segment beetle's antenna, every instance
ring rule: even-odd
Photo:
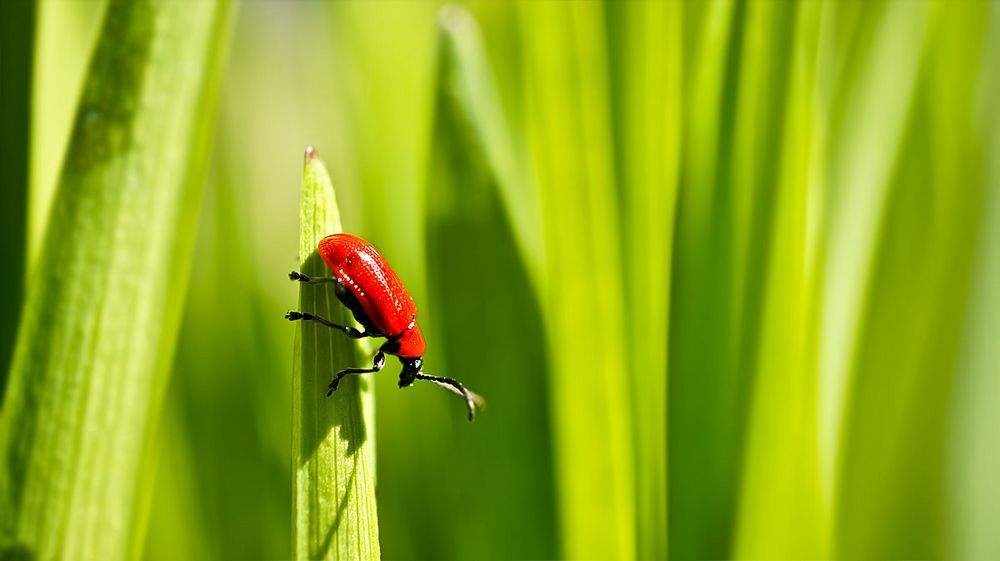
[[[459,382],[451,378],[427,375],[418,372],[415,377],[419,379],[431,381],[444,388],[463,397],[466,402],[468,410],[468,418],[470,422],[474,420],[474,416],[476,407],[485,408],[485,400],[477,394],[468,390]]]

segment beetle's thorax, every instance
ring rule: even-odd
[[[396,354],[401,358],[414,358],[418,359],[423,356],[426,350],[426,344],[419,326],[415,323],[410,327],[396,337],[399,347]]]

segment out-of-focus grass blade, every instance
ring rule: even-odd
[[[818,217],[818,248],[807,267],[820,267],[818,296],[819,332],[818,362],[820,391],[820,468],[825,499],[832,502],[835,494],[838,449],[844,413],[850,406],[844,399],[850,393],[851,365],[856,353],[856,344],[880,226],[883,220],[893,167],[898,158],[909,109],[915,95],[920,56],[924,49],[929,19],[930,2],[888,2],[866,4],[858,32],[862,47],[847,51],[844,71],[838,78],[839,85],[830,108],[829,156],[825,181],[827,185],[822,201],[816,203],[823,209]]]
[[[979,254],[974,289],[969,305],[970,317],[963,331],[966,337],[959,363],[955,398],[951,406],[955,418],[945,456],[948,470],[947,538],[943,558],[983,561],[997,558],[1000,554],[1000,537],[993,522],[1000,519],[1000,487],[996,475],[1000,470],[1000,449],[996,429],[1000,424],[1000,410],[996,405],[996,396],[1000,394],[1000,377],[997,373],[1000,356],[996,343],[997,319],[1000,315],[1000,297],[995,288],[1000,282],[1000,178],[993,170],[990,207],[985,217],[981,243],[985,245]]]
[[[898,137],[900,164],[886,178],[885,218],[878,238],[874,238],[867,299],[859,313],[855,362],[845,398],[836,523],[838,530],[834,558],[949,558],[945,496],[948,423],[958,354],[967,310],[975,244],[983,217],[984,185],[989,155],[983,152],[982,123],[986,117],[979,110],[984,32],[988,3],[940,4],[927,4],[927,30],[923,35],[924,56],[905,128]],[[898,21],[909,34],[913,22],[902,16]],[[858,131],[851,136],[871,135],[871,122],[864,122],[864,133]],[[853,164],[863,166],[870,154],[857,154],[862,160]]]
[[[680,158],[683,30],[683,2],[614,2],[607,4],[611,21],[610,47],[615,80],[616,144],[620,167],[625,275],[625,300],[628,330],[640,335],[627,338],[630,356],[642,358],[630,366],[635,436],[637,559],[667,559],[667,370],[670,269],[673,246],[674,211]]]
[[[364,410],[374,406],[370,379],[353,376],[345,378],[330,399],[325,397],[328,384],[338,370],[357,366],[362,359],[355,342],[340,332],[310,321],[299,321],[296,328],[296,349],[293,361],[292,456],[294,475],[293,498],[293,538],[295,559],[380,559],[371,436],[375,427],[366,425]],[[343,231],[330,177],[311,147],[306,154],[301,197],[300,272],[313,277],[329,277],[331,273],[317,253],[317,245],[324,236]],[[315,314],[342,325],[353,321],[336,298],[332,283],[300,285],[299,310]]]
[[[827,558],[828,521],[820,492],[818,473],[816,370],[809,368],[810,331],[809,312],[810,285],[805,268],[808,188],[816,141],[815,59],[821,3],[751,3],[743,67],[752,75],[742,82],[752,93],[740,112],[745,159],[738,174],[757,191],[770,182],[777,184],[768,227],[768,246],[760,260],[767,266],[759,311],[750,320],[758,323],[760,335],[756,358],[750,357],[746,367],[755,370],[754,389],[748,421],[739,506],[732,557],[742,559]],[[787,95],[781,87],[787,82]]]
[[[149,520],[149,529],[141,559],[148,561],[173,561],[179,558],[190,559],[221,559],[225,550],[218,545],[223,539],[213,533],[215,529],[209,516],[210,510],[205,507],[206,495],[216,495],[198,483],[206,476],[198,472],[189,436],[184,434],[186,427],[181,408],[176,406],[168,392],[158,438],[160,445],[168,454],[160,452],[157,469],[156,484]],[[232,471],[232,466],[220,466],[221,470]],[[283,551],[289,549],[287,540]],[[178,376],[179,370],[175,370],[174,378]],[[224,518],[228,512],[219,515]]]
[[[28,178],[28,150],[30,134],[30,108],[36,13],[36,3],[32,1],[2,2],[0,10],[0,97],[4,101],[0,105],[0,181],[4,186],[0,191],[0,261],[5,269],[0,279],[0,400],[2,398],[22,304],[26,265]]]
[[[119,559],[130,557],[141,547],[149,492],[148,459],[183,301],[212,107],[214,83],[228,21],[229,3],[114,2],[108,8],[100,41],[88,75],[42,250],[29,279],[26,303],[0,423],[0,498],[5,515],[0,522],[0,544],[8,553],[36,558]]]
[[[427,199],[428,215],[428,265],[431,313],[426,316],[441,336],[436,343],[435,371],[442,368],[488,398],[489,405],[472,426],[456,427],[457,446],[441,449],[452,456],[435,477],[447,480],[448,509],[442,510],[440,523],[450,535],[433,554],[445,558],[484,559],[557,558],[558,540],[547,406],[544,333],[538,296],[529,270],[542,242],[536,207],[535,223],[514,216],[530,203],[530,185],[504,186],[526,174],[506,152],[514,150],[475,19],[462,6],[443,7],[440,18],[439,85]],[[433,403],[455,415],[458,405],[442,394]]]
[[[354,3],[336,3],[331,9],[334,39],[333,67],[346,78],[337,90],[339,108],[350,150],[357,163],[364,199],[364,221],[352,218],[356,228],[364,227],[365,237],[384,254],[392,257],[392,265],[405,281],[419,305],[424,292],[423,193],[428,154],[427,144],[432,104],[436,4],[432,2],[402,2]]]
[[[471,153],[479,152],[478,157],[484,160],[502,197],[519,248],[533,283],[540,290],[544,290],[545,254],[539,195],[526,172],[524,146],[515,142],[502,106],[495,80],[487,61],[479,30],[471,14],[464,8],[451,4],[441,10],[439,18],[442,31],[442,44],[448,100],[465,120],[460,124],[467,129],[462,133],[477,144]]]
[[[979,72],[987,76],[982,82],[975,114],[986,144],[984,154],[988,162],[983,181],[987,185],[976,253],[976,263],[971,286],[966,323],[962,330],[963,343],[956,370],[956,388],[951,407],[955,417],[950,431],[951,446],[943,453],[948,462],[948,491],[947,529],[950,539],[942,558],[984,561],[1000,557],[1000,534],[996,530],[995,520],[1000,520],[1000,449],[996,429],[1000,424],[1000,410],[997,406],[997,398],[1000,394],[1000,349],[997,345],[997,335],[1000,331],[1000,243],[1000,112],[995,101],[1000,95],[1000,76],[995,63],[1000,53],[1000,4],[992,3],[986,13],[988,42],[979,62]],[[961,68],[974,68],[966,63]]]
[[[731,527],[737,486],[749,374],[740,368],[740,305],[745,273],[736,266],[744,261],[744,231],[738,227],[746,224],[745,207],[738,207],[732,183],[733,126],[740,80],[740,51],[742,47],[744,2],[685,3],[684,97],[685,105],[684,151],[677,207],[671,286],[668,415],[669,546],[671,559],[727,558],[730,554]]]
[[[614,168],[603,4],[538,2],[519,4],[525,53],[522,61],[528,143],[531,155],[533,179],[541,194],[548,269],[546,298],[543,304],[550,357],[550,405],[552,413],[559,514],[562,530],[562,555],[568,558],[628,559],[636,556],[633,435],[629,393],[629,366],[623,336],[626,324],[621,298],[623,290]]]
[[[987,164],[983,179],[987,189],[976,252],[976,263],[970,293],[966,323],[962,330],[963,342],[956,368],[956,386],[951,408],[953,419],[950,432],[950,446],[945,449],[948,502],[946,514],[948,539],[941,557],[967,561],[984,561],[1000,557],[1000,536],[994,522],[1000,519],[1000,442],[996,428],[1000,425],[1000,410],[997,406],[997,398],[1000,394],[1000,347],[996,343],[1000,329],[1000,257],[1000,116],[995,101],[1000,95],[1000,76],[995,63],[1000,53],[1000,4],[991,3],[985,13],[988,39],[979,62],[979,71],[984,77],[974,113],[983,130],[979,135],[984,141]]]
[[[170,433],[160,441],[158,476],[145,557],[149,560],[259,558],[285,559],[291,556],[290,477],[291,386],[286,372],[293,352],[287,343],[288,325],[277,312],[288,302],[268,302],[259,287],[266,278],[253,265],[263,249],[246,241],[254,223],[245,210],[249,205],[246,183],[236,179],[233,169],[245,154],[228,152],[231,145],[221,141],[216,148],[192,267],[193,283],[188,294],[164,416]],[[298,290],[284,278],[286,293]],[[281,276],[284,268],[275,267],[271,274]]]

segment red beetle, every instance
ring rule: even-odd
[[[415,379],[428,380],[462,396],[466,402],[470,422],[474,417],[475,406],[481,405],[481,398],[453,379],[422,374],[422,358],[426,348],[425,341],[416,320],[417,310],[412,298],[396,274],[377,250],[362,238],[349,234],[334,234],[321,239],[317,252],[333,273],[334,277],[313,278],[294,271],[289,274],[290,279],[311,284],[334,282],[336,296],[352,313],[366,331],[362,332],[352,327],[339,325],[310,313],[289,311],[285,317],[290,320],[310,320],[341,331],[351,338],[383,337],[387,339],[375,355],[372,368],[351,368],[338,372],[329,385],[328,397],[337,389],[339,382],[345,375],[378,372],[385,365],[385,354],[397,355],[403,367],[398,384],[401,388],[411,385]]]

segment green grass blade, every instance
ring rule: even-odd
[[[900,145],[899,161],[888,180],[885,217],[873,250],[875,257],[857,335],[857,350],[845,401],[836,519],[838,532],[835,558],[949,558],[948,520],[944,504],[953,388],[960,372],[956,367],[967,318],[976,242],[981,233],[988,184],[985,180],[993,155],[987,152],[983,123],[996,120],[980,107],[984,75],[978,69],[991,57],[983,50],[987,4],[982,3],[930,4],[924,50],[910,111]]]
[[[543,325],[536,280],[531,273],[532,262],[540,257],[540,209],[534,208],[534,218],[519,216],[537,195],[530,184],[506,185],[525,173],[512,156],[515,149],[475,18],[462,7],[449,5],[440,13],[439,80],[427,197],[428,282],[430,299],[425,321],[441,336],[435,338],[433,370],[451,374],[487,398],[489,406],[471,426],[465,423],[448,395],[425,395],[420,398],[450,415],[451,440],[423,434],[420,439],[448,459],[430,478],[447,481],[436,520],[449,531],[436,550],[413,556],[472,559],[557,558],[559,544],[552,463]],[[484,299],[484,293],[499,296]]]
[[[30,132],[31,81],[37,4],[33,1],[3,2],[0,9],[0,97],[4,101],[0,106],[0,179],[4,186],[0,191],[0,263],[4,263],[4,273],[0,277],[0,399],[2,397],[14,344],[23,295],[26,265],[28,178],[28,151]]]
[[[927,2],[889,2],[864,4],[860,33],[865,49],[851,51],[830,109],[829,148],[825,180],[827,187],[822,200],[810,202],[823,209],[818,223],[809,227],[818,229],[819,247],[807,267],[820,267],[819,291],[820,344],[817,351],[820,391],[820,465],[824,495],[831,502],[836,492],[838,447],[851,379],[851,371],[879,229],[883,221],[894,162],[898,159],[909,109],[915,96],[920,56],[925,47],[930,8]]]
[[[628,337],[629,355],[643,358],[630,366],[635,438],[637,558],[642,559],[667,559],[667,372],[670,271],[682,128],[682,2],[608,2],[608,7],[613,24],[610,45],[615,73],[616,144],[620,167],[625,283],[624,301],[629,330],[642,336]]]
[[[758,92],[756,102],[747,106],[744,134],[757,129],[770,137],[762,142],[752,138],[747,146],[781,156],[773,159],[759,152],[743,164],[747,176],[758,184],[776,183],[765,264],[767,281],[760,296],[763,303],[758,314],[760,336],[756,359],[745,367],[755,370],[755,383],[749,414],[733,558],[828,558],[828,522],[819,488],[818,465],[816,373],[808,364],[811,336],[808,304],[812,287],[805,271],[808,187],[813,162],[811,155],[819,141],[815,131],[816,100],[814,96],[816,45],[821,3],[808,3],[797,6],[798,13],[782,13],[794,3],[754,3],[745,64],[755,74],[752,89]],[[780,68],[782,59],[787,67],[788,92],[767,92],[787,78],[770,75]],[[780,164],[777,170],[766,172],[769,159]]]
[[[946,513],[948,540],[942,557],[966,561],[983,561],[1000,557],[1000,537],[993,522],[1000,519],[1000,481],[995,475],[1000,472],[1000,447],[996,430],[1000,423],[1000,413],[996,396],[1000,395],[1000,378],[997,374],[1000,361],[1000,348],[996,343],[1000,302],[1000,245],[1000,116],[994,100],[1000,95],[1000,75],[994,62],[1000,54],[1000,4],[993,3],[985,10],[986,34],[979,72],[984,77],[975,113],[981,120],[985,154],[990,156],[983,178],[986,185],[976,258],[961,351],[956,367],[956,389],[951,407],[953,418],[949,445],[945,452],[948,478],[947,487],[948,509]]]
[[[325,397],[328,384],[338,370],[359,365],[362,359],[357,343],[339,332],[313,322],[296,322],[296,349],[293,363],[292,456],[294,475],[293,498],[293,545],[295,559],[380,559],[375,493],[372,434],[375,428],[367,423],[365,413],[373,408],[372,381],[369,377],[351,376],[345,378],[331,398]],[[306,155],[301,197],[300,272],[310,276],[325,277],[331,274],[315,250],[324,236],[343,231],[331,180],[315,151],[310,148]],[[316,314],[342,325],[351,322],[346,309],[336,298],[332,284],[302,285],[299,291],[299,310]]]
[[[449,5],[442,9],[439,17],[440,21],[445,93],[453,106],[447,109],[454,111],[466,130],[460,131],[470,144],[470,152],[477,153],[494,178],[506,210],[521,254],[527,266],[531,280],[540,294],[545,288],[545,254],[539,194],[526,171],[524,148],[515,142],[509,121],[504,114],[497,83],[490,68],[479,29],[470,11],[456,5]]]
[[[739,368],[739,298],[745,271],[737,269],[744,239],[736,226],[747,224],[737,205],[732,168],[733,123],[742,69],[739,64],[746,4],[729,2],[685,3],[684,97],[685,103],[682,173],[677,202],[671,281],[668,423],[669,548],[671,558],[688,559],[724,558],[730,555],[731,524],[738,471],[747,383],[746,373]]]
[[[623,289],[612,139],[604,13],[602,3],[535,2],[519,4],[526,54],[522,60],[528,141],[534,182],[541,194],[548,272],[543,308],[551,357],[549,374],[559,512],[562,529],[562,555],[568,558],[628,559],[636,556],[633,437],[629,390],[629,366],[622,331],[626,319],[620,299]]]
[[[0,419],[0,449],[5,460],[0,470],[0,499],[5,515],[0,523],[0,547],[36,558],[123,559],[134,555],[142,545],[152,441],[174,345],[190,260],[194,221],[199,204],[204,149],[210,128],[215,76],[228,24],[228,3],[120,2],[109,5],[100,42],[92,61],[42,249],[31,276],[8,389]]]

